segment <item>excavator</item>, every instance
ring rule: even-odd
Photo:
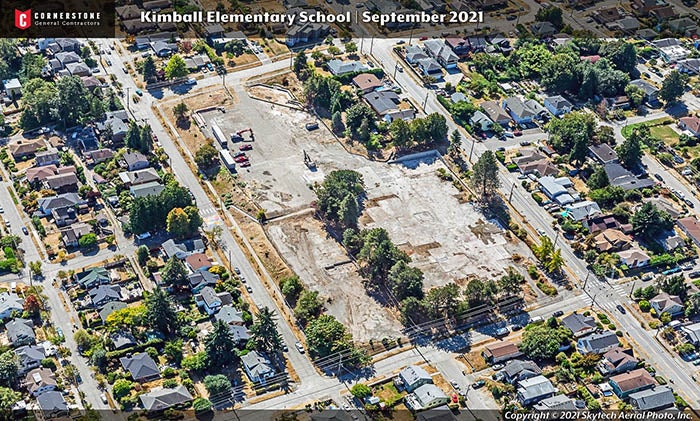
[[[316,168],[316,164],[310,157],[304,149],[303,153],[304,157],[304,164],[311,170],[315,169]]]
[[[250,134],[250,140],[248,141],[254,141],[254,133],[252,129],[253,128],[246,128],[232,134],[231,137],[231,141],[233,142],[246,141],[246,140],[243,136],[244,133],[249,132]]]

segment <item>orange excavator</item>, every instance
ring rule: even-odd
[[[254,133],[252,129],[253,128],[245,128],[231,135],[231,139],[233,142],[246,141],[254,141]],[[249,132],[250,136],[249,140],[246,140],[243,136],[243,134],[247,132]]]

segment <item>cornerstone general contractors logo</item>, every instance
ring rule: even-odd
[[[31,9],[25,11],[21,11],[15,8],[15,26],[19,29],[24,30],[28,28],[32,25],[31,16]]]
[[[33,11],[30,9],[23,11],[15,8],[15,27],[21,30],[25,30],[29,28],[33,25],[36,27],[65,27],[88,26],[98,26],[102,24],[101,19],[101,12],[87,11]]]

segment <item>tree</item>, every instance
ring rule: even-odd
[[[361,246],[356,255],[357,259],[361,266],[360,270],[362,274],[375,284],[383,284],[386,280],[390,270],[399,261],[409,262],[410,260],[406,253],[397,248],[390,239],[387,231],[382,228],[373,228],[375,229],[363,230],[359,234]]]
[[[223,227],[218,224],[212,226],[210,230],[203,230],[203,233],[208,241],[215,249],[220,247],[221,239],[223,232]]]
[[[40,276],[42,273],[42,262],[40,261],[32,261],[34,262],[29,262],[29,267],[31,271],[33,276]]]
[[[94,233],[89,233],[80,237],[78,241],[79,247],[82,249],[91,249],[97,246],[97,235]]]
[[[144,245],[142,245],[137,248],[136,253],[137,260],[139,264],[139,265],[144,266],[148,260],[150,253],[148,247]]]
[[[42,79],[35,78],[23,85],[23,95],[22,99],[24,110],[21,117],[20,124],[23,129],[31,129],[51,121],[58,117],[57,103],[58,99],[58,89],[56,84],[47,82]]]
[[[184,369],[189,370],[196,372],[201,372],[208,368],[210,363],[208,356],[206,352],[198,352],[198,353],[184,357],[181,364]]]
[[[450,283],[443,286],[430,289],[427,293],[423,301],[424,305],[429,311],[430,318],[444,318],[453,317],[458,308],[460,295],[459,288],[455,283]]]
[[[183,341],[179,339],[166,342],[164,348],[163,352],[167,359],[172,362],[176,364],[180,364],[182,360],[183,356]]]
[[[324,180],[320,187],[316,188],[316,194],[318,198],[317,207],[324,217],[343,228],[354,227],[360,214],[360,210],[358,201],[360,196],[364,191],[363,180],[361,174],[351,170],[337,170],[331,172]]]
[[[303,290],[304,288],[298,276],[294,275],[282,279],[280,282],[280,287],[282,292],[288,300],[296,301],[299,295]]]
[[[0,355],[0,384],[9,386],[15,383],[18,370],[18,364],[17,357],[13,351],[6,351]]]
[[[189,109],[185,102],[181,102],[179,103],[173,107],[173,113],[176,118],[178,122],[186,121],[187,117],[187,113]]]
[[[523,275],[518,272],[514,268],[509,266],[506,271],[506,274],[498,280],[498,286],[501,293],[508,296],[511,295],[516,295],[520,294],[521,290],[521,285],[525,279]]]
[[[688,76],[677,71],[678,70],[674,70],[666,76],[658,93],[658,97],[667,104],[676,102],[683,94],[685,90],[685,87],[688,81]]]
[[[205,345],[206,353],[211,364],[220,367],[225,366],[237,360],[238,356],[233,335],[228,326],[225,322],[220,320],[212,323],[212,331],[205,337]]]
[[[293,69],[294,73],[298,76],[302,75],[302,71],[307,70],[308,68],[308,59],[304,51],[302,50],[296,54],[293,64]]]
[[[536,14],[535,19],[540,22],[549,22],[557,28],[561,28],[563,25],[563,16],[562,11],[560,8],[553,6],[548,7],[542,7],[538,10]]]
[[[591,113],[575,112],[566,113],[562,118],[552,120],[548,128],[552,147],[559,153],[563,155],[569,155],[569,159],[573,162],[581,163],[585,160],[588,146],[595,133],[596,123],[595,118]]]
[[[188,271],[182,261],[173,255],[166,263],[161,273],[161,277],[164,283],[178,288],[186,286],[188,283]]]
[[[35,294],[31,294],[26,296],[24,302],[23,309],[30,314],[34,315],[38,314],[41,309],[41,304],[38,298]]]
[[[345,125],[344,125],[340,111],[337,111],[332,114],[331,123],[331,128],[334,133],[338,135],[343,133],[345,129]]]
[[[424,297],[423,288],[423,273],[420,269],[411,267],[402,259],[392,266],[389,272],[387,284],[398,302],[408,297],[415,297],[420,299]]]
[[[604,166],[596,166],[593,172],[589,178],[587,182],[588,189],[594,190],[606,187],[610,184],[609,179],[605,170]]]
[[[685,283],[685,279],[683,275],[677,275],[673,276],[664,276],[659,279],[657,283],[657,287],[662,291],[670,295],[678,295],[681,299],[685,299],[689,288],[687,284]]]
[[[645,202],[640,208],[632,217],[631,221],[635,234],[646,240],[652,240],[655,238],[661,233],[672,228],[673,226],[673,218],[666,212],[657,208],[655,205],[650,202]]]
[[[686,302],[685,315],[686,317],[690,317],[696,315],[700,312],[700,292],[696,292],[688,298]]]
[[[209,375],[205,377],[203,381],[206,388],[210,396],[222,395],[231,392],[232,386],[230,380],[226,376],[222,374],[216,375]]]
[[[455,129],[450,136],[449,141],[448,153],[452,156],[458,156],[460,148],[462,139],[462,136],[459,131]]]
[[[491,281],[483,281],[480,279],[473,279],[467,283],[464,293],[465,298],[469,306],[476,306],[489,303],[492,301],[497,289],[495,282]]]
[[[357,52],[358,50],[357,44],[355,42],[351,41],[345,44],[345,52],[349,54],[352,54]]]
[[[552,242],[551,238],[545,235],[546,236],[540,236],[540,244],[533,247],[533,252],[548,272],[558,272],[563,266],[564,262],[561,253],[561,249],[555,249],[554,245]]]
[[[301,324],[305,324],[320,313],[323,308],[323,305],[321,301],[318,297],[318,291],[312,291],[304,290],[301,294],[294,309],[294,313],[296,317]]]
[[[172,235],[177,238],[185,238],[189,233],[189,219],[187,215],[182,208],[174,208],[168,213],[167,218],[167,231]]]
[[[120,378],[115,381],[112,388],[112,392],[115,399],[120,400],[125,397],[129,396],[134,387],[134,383],[126,379]]]
[[[15,404],[21,400],[22,395],[18,392],[6,387],[0,387],[0,407],[7,409],[12,408]]]
[[[146,307],[143,305],[138,305],[136,306],[132,306],[117,310],[108,315],[106,321],[107,329],[111,332],[125,329],[130,330],[142,325],[146,312]]]
[[[193,206],[188,206],[183,209],[188,218],[188,222],[187,226],[188,230],[187,237],[197,234],[198,230],[202,226],[204,221],[200,215],[197,207]]]
[[[345,123],[350,132],[350,137],[357,138],[358,134],[358,131],[364,120],[367,120],[368,129],[371,130],[375,128],[374,120],[375,116],[373,110],[363,103],[358,103],[347,109],[346,114]]]
[[[355,397],[361,400],[362,400],[372,395],[372,391],[370,387],[366,385],[361,383],[356,383],[350,390],[351,394]]]
[[[433,142],[439,142],[445,139],[447,135],[448,129],[445,117],[438,113],[432,113],[424,119],[426,123],[426,128],[429,138]]]
[[[92,353],[90,357],[91,364],[97,367],[102,370],[107,366],[106,350],[101,346],[92,349]]]
[[[409,147],[412,143],[412,136],[411,129],[409,123],[402,119],[396,119],[389,125],[389,131],[391,135],[393,145],[399,149]]]
[[[620,161],[623,166],[628,169],[632,169],[640,164],[641,164],[642,149],[641,140],[638,132],[633,130],[633,131],[627,140],[616,148],[617,153]]]
[[[155,80],[157,75],[157,71],[153,57],[150,55],[144,59],[143,66],[143,71],[144,81],[149,82]]]
[[[76,76],[61,77],[56,84],[58,95],[56,99],[56,108],[57,114],[67,127],[73,126],[84,119],[88,120],[102,118],[104,110],[98,109],[96,115],[90,113],[90,99],[92,95],[84,85],[80,77]]]
[[[217,163],[218,152],[211,141],[209,141],[203,145],[196,151],[194,159],[196,164],[202,169],[206,170],[214,167]]]
[[[165,68],[165,75],[167,79],[171,79],[180,78],[186,76],[188,72],[187,66],[183,58],[179,54],[174,54],[168,61]]]
[[[558,353],[561,346],[567,344],[572,335],[570,330],[561,326],[553,328],[545,324],[538,324],[530,326],[524,331],[519,348],[527,357],[534,359],[548,359],[552,358]]]
[[[283,339],[277,328],[275,321],[275,313],[267,307],[263,307],[257,315],[257,317],[250,329],[251,335],[251,340],[255,343],[256,349],[265,352],[269,352],[280,351],[283,347],[284,344]]]
[[[645,93],[643,89],[635,85],[629,84],[625,89],[625,94],[628,98],[631,106],[635,108],[639,108],[643,104],[645,100]]]
[[[178,321],[177,314],[171,299],[167,293],[160,288],[156,288],[151,294],[146,297],[145,302],[145,309],[144,320],[149,327],[169,335],[175,332],[178,327]]]
[[[196,397],[198,398],[195,398],[192,404],[193,412],[194,410],[195,414],[199,414],[207,412],[211,410],[212,408],[212,404],[208,399],[200,397]]]
[[[352,342],[352,337],[346,330],[345,326],[337,320],[332,315],[322,315],[308,324],[306,331],[307,343],[309,351],[313,358],[324,357],[335,354],[343,355],[343,363],[350,366],[364,366],[368,361],[366,353],[362,350],[355,348]]]
[[[498,169],[495,155],[489,149],[482,154],[474,165],[472,175],[470,179],[470,183],[476,192],[480,195],[482,200],[483,200],[492,194],[500,187],[501,183],[498,174]]]
[[[601,56],[609,60],[617,70],[630,74],[634,73],[637,60],[637,52],[635,46],[631,43],[621,40],[605,43],[601,51]]]

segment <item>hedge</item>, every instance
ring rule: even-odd
[[[163,345],[164,341],[158,338],[154,338],[143,344],[132,347],[126,348],[121,350],[109,351],[106,354],[106,358],[110,360],[113,359],[120,358],[130,353],[134,353],[143,351],[147,348],[152,346],[157,348]]]

